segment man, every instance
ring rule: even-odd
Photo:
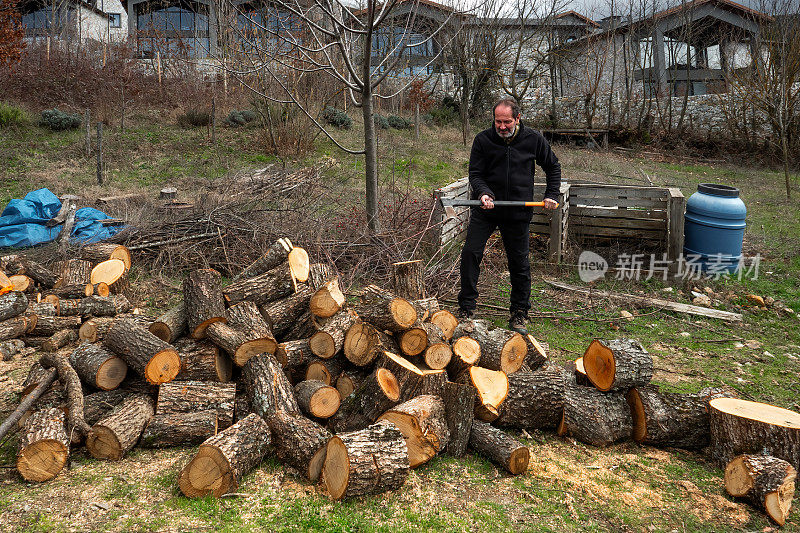
[[[560,188],[561,174],[560,165],[550,146],[540,133],[522,124],[519,106],[514,99],[500,99],[493,108],[494,126],[477,134],[474,140],[469,161],[469,179],[473,194],[482,204],[480,208],[473,207],[461,258],[461,289],[458,297],[460,318],[468,318],[473,315],[478,295],[477,286],[484,249],[488,239],[495,230],[499,228],[508,260],[511,284],[509,328],[521,333],[527,333],[527,317],[530,306],[531,281],[529,255],[529,227],[534,208],[508,207],[494,207],[494,200],[533,201],[534,163],[542,167],[546,174],[545,209],[555,209]]]

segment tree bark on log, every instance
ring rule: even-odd
[[[524,338],[518,333],[497,327],[485,320],[471,320],[460,323],[457,329],[477,341],[480,346],[480,366],[492,370],[500,370],[509,375],[518,370],[525,361],[527,354],[527,346]]]
[[[226,301],[230,306],[246,300],[261,305],[286,297],[295,292],[296,283],[289,262],[285,262],[276,267],[255,277],[243,279],[228,286],[222,291]]]
[[[768,516],[780,526],[784,525],[790,510],[795,489],[796,469],[787,461],[766,455],[741,455],[733,459],[726,467],[724,479],[726,491],[732,496],[744,498],[751,502],[755,507],[766,512]]]
[[[127,366],[124,361],[98,344],[83,343],[71,353],[69,359],[70,363],[84,383],[92,387],[104,390],[112,390],[118,387],[127,375]]]
[[[589,380],[601,391],[612,391],[627,390],[634,387],[642,387],[648,384],[652,378],[653,364],[651,356],[638,341],[631,339],[623,339],[603,340],[595,339],[589,346],[583,356],[584,369]]]
[[[262,418],[254,413],[249,415],[237,423],[202,443],[196,455],[179,474],[179,487],[185,496],[195,498],[210,495],[219,497],[230,492],[235,492],[243,477],[261,462],[269,447],[271,438],[270,428]]]
[[[174,346],[178,351],[181,362],[181,369],[174,381],[196,381],[227,382],[231,380],[233,364],[230,358],[224,354],[211,342],[207,340],[197,340],[186,337],[182,337],[175,342]]]
[[[277,344],[270,327],[261,314],[257,305],[252,302],[246,301],[229,307],[225,312],[227,324],[255,339],[266,340],[271,347],[265,352],[274,353]]]
[[[59,314],[59,310],[54,303],[42,301],[37,303],[31,302],[25,312],[26,315],[34,314],[38,316],[56,316]]]
[[[140,440],[140,446],[147,448],[154,448],[198,444],[217,434],[217,412],[212,409],[202,411],[159,413],[155,414],[145,428]]]
[[[65,466],[69,456],[70,440],[66,431],[66,415],[62,410],[55,408],[46,408],[37,411],[27,419],[20,434],[16,466],[18,471],[26,481],[35,482],[44,482],[54,478]]]
[[[545,347],[532,335],[528,334],[523,336],[527,346],[528,350],[525,360],[525,364],[527,364],[530,370],[536,370],[544,365],[548,362],[548,359]]]
[[[42,316],[37,318],[36,325],[29,332],[30,335],[48,337],[63,329],[76,329],[80,327],[82,321],[79,316]]]
[[[90,276],[92,269],[92,265],[90,261],[79,259],[69,259],[63,263],[60,280],[57,284],[58,288],[70,286],[76,286],[80,287],[80,294],[84,294],[86,284],[90,282]]]
[[[0,341],[17,338],[29,332],[32,324],[34,325],[38,320],[37,315],[33,315],[25,316],[21,315],[10,319],[0,322]]]
[[[615,392],[605,393],[589,387],[581,387],[568,382],[565,387],[563,418],[557,430],[558,436],[570,436],[581,442],[595,446],[602,447],[631,438],[633,429],[631,413],[623,392]]]
[[[90,318],[83,323],[78,330],[78,335],[80,340],[94,343],[103,340],[111,327],[117,320],[126,319],[132,320],[142,327],[148,328],[151,322],[147,316],[126,313],[115,317],[109,316]]]
[[[334,415],[338,409],[341,402],[341,398],[337,389],[318,380],[307,380],[299,383],[295,386],[295,390],[297,402],[302,412],[308,416],[325,419]]]
[[[711,456],[724,466],[738,454],[767,454],[788,461],[796,470],[800,464],[800,414],[767,404],[731,398],[717,398],[710,401]]]
[[[343,308],[346,299],[339,286],[338,278],[333,278],[325,283],[321,288],[317,289],[311,297],[309,304],[310,311],[314,316],[324,318],[330,317],[338,313]]]
[[[96,296],[107,297],[111,295],[111,291],[107,283],[103,282],[99,282],[97,283],[88,283],[85,288],[84,295],[87,296]]]
[[[447,340],[451,340],[458,323],[458,319],[450,312],[446,310],[441,310],[431,313],[429,321],[439,326]]]
[[[475,389],[476,397],[474,416],[479,420],[491,422],[497,419],[499,415],[500,407],[507,397],[509,390],[509,383],[508,376],[501,371],[496,371],[477,366],[473,366],[456,378],[455,382],[471,385]]]
[[[209,410],[214,410],[217,414],[217,425],[221,430],[233,425],[236,388],[235,383],[228,383],[193,381],[163,383],[159,388],[156,410],[156,414],[188,413]]]
[[[148,395],[134,394],[124,400],[108,414],[92,426],[86,440],[86,446],[92,456],[98,459],[119,460],[136,444],[143,430],[154,414],[152,399]]]
[[[153,334],[165,342],[172,343],[187,333],[188,329],[187,317],[185,310],[185,304],[181,302],[156,319],[150,326],[149,329]]]
[[[265,253],[234,277],[232,281],[235,282],[245,279],[251,278],[268,271],[287,261],[289,254],[293,248],[291,241],[287,238],[280,238],[267,249]]]
[[[27,296],[23,292],[17,291],[12,291],[0,296],[0,321],[4,321],[22,314],[28,309],[29,303]]]
[[[416,300],[426,298],[424,272],[424,265],[421,260],[408,261],[392,263],[390,274],[390,285],[394,294],[402,298],[409,300]]]
[[[417,312],[418,322],[429,322],[432,315],[440,310],[439,304],[437,299],[433,297],[419,299],[409,300],[410,302]]]
[[[334,385],[336,381],[346,367],[346,362],[341,356],[328,359],[323,359],[314,357],[308,364],[304,376],[304,380],[317,380],[321,381],[327,385]]]
[[[336,414],[329,419],[329,428],[336,433],[363,429],[376,421],[381,414],[398,404],[400,400],[400,392],[397,380],[390,370],[383,368],[378,368],[366,378],[353,393],[343,400]]]
[[[59,278],[47,268],[36,262],[29,260],[23,256],[20,256],[19,262],[24,270],[24,273],[33,279],[45,289],[52,289]]]
[[[53,367],[57,369],[59,377],[59,381],[63,384],[68,404],[68,431],[71,435],[75,433],[80,436],[85,436],[88,432],[90,428],[84,419],[84,397],[79,376],[70,364],[66,356],[62,354],[53,353],[43,354],[39,361],[41,365],[46,368]]]
[[[285,369],[294,370],[307,366],[315,357],[309,345],[309,339],[301,339],[284,342],[278,345],[275,354],[276,358]]]
[[[444,384],[442,396],[445,407],[446,418],[450,435],[449,441],[445,450],[447,454],[457,457],[463,456],[467,448],[471,429],[474,418],[475,390],[469,385],[448,382]]]
[[[59,303],[58,316],[76,316],[80,315],[80,299],[76,299],[60,298]]]
[[[404,436],[408,450],[409,464],[412,469],[427,462],[444,449],[449,441],[449,431],[445,414],[445,404],[439,396],[431,395],[421,395],[396,406],[383,413],[378,420],[386,420],[395,424]]]
[[[533,372],[517,372],[508,376],[509,386],[508,395],[500,407],[500,415],[495,422],[499,427],[510,427],[522,429],[555,429],[560,424],[564,407],[565,382],[563,369],[556,365],[548,364]]]
[[[64,329],[55,333],[41,344],[41,350],[49,352],[54,352],[67,345],[79,339],[78,336],[77,330],[73,329]]]
[[[351,310],[344,309],[324,320],[319,330],[309,337],[309,347],[314,354],[324,359],[328,359],[333,357],[343,349],[346,332],[354,325],[358,318]]]
[[[366,287],[361,298],[361,302],[356,309],[358,315],[366,322],[371,324],[381,331],[390,331],[397,334],[414,325],[417,320],[417,313],[413,306],[405,299],[397,297],[391,293],[373,285]]]
[[[296,320],[286,332],[281,340],[286,341],[301,339],[308,339],[317,331],[312,318],[310,311],[306,311],[298,318]]]
[[[487,457],[515,476],[526,472],[528,466],[530,455],[529,449],[524,445],[501,430],[493,427],[487,423],[477,420],[472,423],[469,442],[469,448]]]
[[[323,478],[326,488],[332,499],[337,500],[350,497],[381,493],[401,488],[410,470],[407,449],[402,433],[393,423],[382,421],[361,430],[334,436],[328,442],[323,470]]]
[[[186,313],[188,330],[193,338],[200,339],[205,338],[206,328],[211,324],[225,321],[225,302],[221,288],[220,290],[221,277],[220,273],[212,269],[201,269],[190,272],[183,282],[183,294],[184,308]]]
[[[346,358],[355,365],[361,367],[366,367],[372,364],[376,359],[380,358],[385,351],[399,353],[399,347],[393,338],[378,330],[373,326],[358,319],[348,330],[344,342],[343,351]]]
[[[87,424],[92,426],[109,413],[119,404],[132,394],[130,391],[118,388],[110,391],[101,391],[89,394],[84,397],[84,418]]]
[[[279,410],[266,421],[272,432],[272,443],[279,461],[287,464],[297,469],[309,480],[313,482],[318,481],[322,470],[326,455],[328,441],[332,437],[331,433],[318,423],[298,414],[290,414]]]
[[[90,261],[94,265],[109,259],[118,259],[123,261],[126,269],[130,269],[131,265],[131,255],[129,250],[124,246],[119,244],[99,242],[99,243],[88,244],[82,247],[79,253],[79,258]]]
[[[78,314],[86,316],[102,317],[101,316],[111,317],[130,312],[133,307],[126,296],[122,294],[114,294],[106,297],[94,295],[82,298],[78,306]]]
[[[266,419],[277,411],[281,410],[286,412],[299,414],[300,410],[295,397],[293,389],[281,366],[273,356],[268,354],[262,354],[251,358],[243,368],[242,377],[254,413]]]
[[[126,362],[128,366],[152,384],[156,385],[171,381],[180,371],[181,363],[177,350],[154,335],[130,318],[124,318],[115,321],[108,331],[103,341],[105,347],[118,355]]]
[[[336,387],[340,394],[340,398],[345,398],[355,391],[368,375],[368,373],[363,369],[351,369],[343,371],[336,381]]]
[[[297,292],[286,297],[260,305],[259,308],[262,315],[270,327],[276,339],[282,339],[297,321],[299,317],[309,310],[310,299],[313,294],[312,289],[306,285],[298,288]]]

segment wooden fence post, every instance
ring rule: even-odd
[[[103,177],[103,170],[102,147],[102,122],[97,122],[97,181],[98,185],[103,185],[104,182]]]

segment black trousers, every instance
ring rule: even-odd
[[[495,230],[499,228],[507,257],[511,283],[510,308],[511,313],[519,311],[527,314],[530,308],[531,281],[529,255],[529,242],[530,220],[507,220],[497,217],[483,215],[479,209],[473,209],[461,257],[460,271],[461,277],[461,287],[458,297],[460,309],[475,310],[478,294],[477,285],[480,272],[480,264],[483,257],[486,242]]]

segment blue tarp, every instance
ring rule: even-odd
[[[0,248],[12,247],[16,248],[32,246],[52,241],[57,238],[62,229],[62,225],[51,228],[46,227],[46,222],[55,217],[61,208],[61,201],[45,187],[27,194],[24,199],[12,199],[0,215]],[[86,207],[76,210],[74,227],[70,239],[74,242],[91,243],[101,241],[109,238],[121,230],[121,226],[103,226],[99,221],[110,217],[97,209]]]

